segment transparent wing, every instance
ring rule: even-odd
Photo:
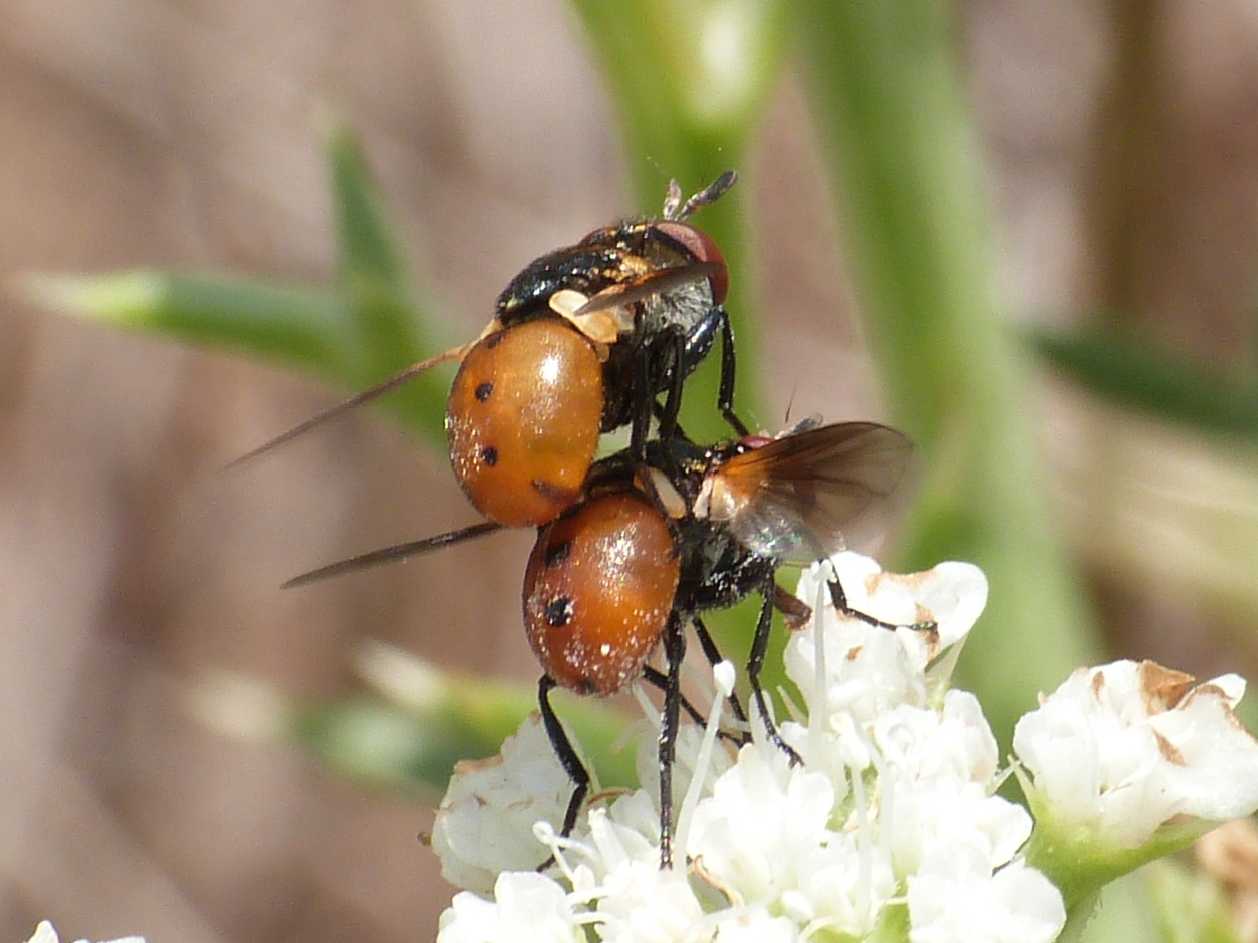
[[[450,361],[461,361],[473,344],[465,344],[411,365],[376,385],[344,400],[301,422],[224,465],[223,472],[235,469],[320,426],[327,422],[393,391],[434,366]]]
[[[486,521],[457,530],[414,541],[379,549],[323,566],[292,578],[283,583],[281,588],[288,589],[307,585],[337,576],[395,562],[403,562],[411,557],[432,552],[451,545],[478,538],[502,529],[502,525]]]
[[[720,271],[721,266],[712,262],[695,262],[656,270],[610,286],[597,293],[573,313],[575,317],[614,307],[629,305],[673,290],[683,285],[709,278]]]
[[[913,453],[912,441],[897,431],[872,422],[849,422],[809,428],[782,437],[730,459],[716,471],[717,485],[726,491],[733,509],[727,522],[735,536],[749,548],[784,562],[805,563],[844,549],[861,549],[884,532],[912,490],[908,487]]]

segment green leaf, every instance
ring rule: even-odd
[[[1090,328],[1070,333],[1040,329],[1027,332],[1030,345],[1045,362],[1070,377],[1092,393],[1121,406],[1146,412],[1165,420],[1184,424],[1198,430],[1241,436],[1258,441],[1258,386],[1237,383],[1216,371],[1154,347],[1131,336],[1096,328]]]
[[[910,537],[909,563],[918,567],[944,559],[969,559],[985,569],[992,588],[988,608],[958,668],[962,683],[978,692],[998,737],[1007,744],[1016,717],[1034,704],[1035,691],[1053,689],[1074,667],[1091,659],[1100,648],[1078,584],[1049,525],[1027,400],[1026,367],[996,308],[992,245],[978,149],[957,74],[951,6],[930,0],[905,0],[895,3],[837,3],[807,0],[797,19],[809,62],[809,90],[823,142],[823,157],[834,183],[862,314],[898,423],[920,443],[927,478]]]
[[[341,260],[337,284],[330,290],[305,289],[219,276],[191,276],[144,271],[93,276],[29,276],[20,284],[34,300],[69,312],[139,330],[162,333],[187,341],[230,347],[307,369],[354,392],[378,383],[405,366],[451,345],[442,336],[425,330],[405,261],[406,253],[387,225],[383,207],[356,140],[345,128],[330,128],[327,149]],[[444,418],[449,372],[435,369],[388,396],[384,403],[435,444],[445,445]]]
[[[676,175],[670,164],[688,166],[710,147],[744,136],[758,119],[762,104],[777,77],[784,45],[789,5],[779,0],[645,0],[632,4],[611,4],[593,0],[574,0],[573,4],[593,42],[598,66],[609,83],[632,144],[654,144],[649,162],[635,154],[635,173]]]
[[[382,202],[355,136],[337,125],[328,134],[327,149],[333,192],[340,259],[339,285],[354,333],[352,385],[361,389],[376,384],[405,366],[452,345],[424,331],[405,259],[406,253],[387,222]],[[445,444],[444,416],[450,376],[444,371],[433,369],[408,383],[389,397],[390,406],[398,410],[434,443]]]
[[[372,179],[359,143],[355,135],[344,126],[334,125],[328,131],[326,144],[334,203],[335,222],[340,252],[340,277],[349,287],[356,283],[375,283],[380,291],[391,293],[404,303],[410,300],[409,272],[404,260],[405,252],[387,221],[382,199]]]
[[[189,342],[243,350],[281,362],[302,364],[326,375],[334,375],[346,337],[339,302],[326,292],[229,277],[175,274],[147,271],[136,271],[99,275],[28,275],[19,282],[20,289],[32,300],[53,309],[129,329],[165,334]]]

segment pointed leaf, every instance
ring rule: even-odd
[[[1258,386],[1234,382],[1216,371],[1130,337],[1093,328],[1069,333],[1041,329],[1028,332],[1028,339],[1039,357],[1096,395],[1124,407],[1140,410],[1169,421],[1186,424],[1200,430],[1258,439]]]
[[[406,252],[388,224],[382,202],[356,139],[345,129],[337,126],[329,133],[327,147],[336,217],[336,227],[340,256],[340,285],[356,342],[349,352],[353,364],[352,385],[360,389],[375,384],[409,364],[454,345],[425,332],[405,260]],[[449,383],[448,372],[437,370],[418,377],[390,397],[391,404],[435,443],[445,444],[444,415]]]
[[[33,301],[64,312],[136,330],[161,333],[186,341],[244,350],[276,361],[309,366],[326,375],[333,374],[344,340],[340,304],[329,293],[231,277],[188,275],[148,271],[135,271],[94,275],[28,275],[19,286]]]

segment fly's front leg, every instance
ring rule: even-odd
[[[876,618],[862,611],[854,609],[848,605],[847,598],[836,573],[834,579],[827,582],[833,606],[840,614],[857,619],[875,627],[893,631],[897,629],[904,628],[917,632],[936,632],[938,627],[936,622],[932,620],[926,620],[914,623],[902,624],[890,623]]]
[[[733,407],[736,359],[733,332],[728,314],[723,307],[718,306],[713,308],[691,331],[685,340],[684,351],[685,369],[687,373],[706,357],[715,342],[717,331],[721,334],[722,351],[717,403],[718,409],[723,417],[739,436],[749,435],[748,428],[736,414]]]
[[[652,416],[657,404],[654,374],[650,349],[646,342],[644,320],[640,315],[636,320],[633,333],[628,342],[633,345],[632,362],[633,377],[631,386],[633,391],[630,406],[631,429],[630,438],[630,453],[636,462],[641,464],[646,462],[646,450]]]
[[[734,411],[733,403],[735,382],[736,356],[732,326],[728,313],[722,308],[718,308],[722,335],[721,371],[717,405],[723,417],[740,436],[747,436],[749,432],[747,427]]]

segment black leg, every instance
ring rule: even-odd
[[[662,691],[667,692],[668,688],[668,675],[648,665],[644,667],[643,680]],[[701,727],[706,726],[707,720],[684,694],[681,697],[681,707],[691,719],[695,723]],[[724,730],[718,730],[718,736],[740,746],[744,740]]]
[[[908,624],[898,624],[885,622],[861,611],[852,608],[848,605],[844,591],[837,577],[827,583],[830,592],[832,603],[841,614],[863,621],[872,626],[894,631],[900,628],[906,628],[913,631],[932,632],[937,631],[937,625],[933,620],[929,620]]]
[[[566,837],[571,833],[590,783],[589,775],[563,729],[549,702],[549,693],[557,684],[549,675],[544,675],[539,679],[538,696],[539,706],[544,726],[553,749],[574,785],[574,789],[568,805],[560,835]],[[548,866],[552,860],[548,858],[539,870]]]
[[[693,441],[686,433],[678,421],[674,417],[673,426],[673,438],[682,440],[688,443]],[[664,416],[664,406],[656,401],[652,407],[657,421],[662,421]]]
[[[736,414],[733,407],[736,356],[732,327],[728,314],[723,307],[716,306],[686,336],[683,351],[684,373],[687,373],[706,357],[715,342],[716,331],[720,331],[722,339],[721,371],[718,392],[718,408],[724,418],[740,437],[749,434],[747,427]]]
[[[665,642],[668,664],[668,673],[664,708],[659,741],[660,798],[661,806],[661,851],[660,866],[662,870],[672,868],[673,809],[672,794],[672,773],[674,763],[681,701],[680,676],[686,645],[684,628],[678,615],[674,612],[670,617],[666,631]]]
[[[715,666],[724,660],[721,655],[713,638],[706,626],[696,615],[691,617],[692,622],[704,653],[711,665]],[[733,713],[738,720],[744,723],[749,721],[736,693],[731,692],[729,699]]]
[[[802,764],[799,754],[782,739],[772,719],[759,678],[769,641],[773,609],[772,601],[773,585],[770,577],[770,584],[764,588],[761,610],[747,666],[747,673],[753,696],[762,718],[769,741],[786,753],[792,765]]]
[[[723,307],[716,306],[692,329],[689,335],[675,335],[667,341],[672,347],[673,376],[663,412],[658,414],[660,419],[660,440],[667,441],[673,436],[685,377],[707,356],[715,340],[715,331],[720,330],[722,351],[717,403],[718,409],[723,417],[739,436],[747,436],[750,430],[734,411],[734,395],[736,379],[736,350],[731,320]],[[656,377],[647,375],[645,389],[650,390],[652,403],[656,390]],[[644,353],[640,359],[646,362],[655,359]]]
[[[674,330],[669,333],[667,343],[671,357],[672,372],[671,381],[659,422],[657,437],[662,443],[667,443],[676,435],[679,412],[681,404],[683,383],[686,377],[685,350],[685,337],[680,331]]]
[[[684,371],[687,375],[705,359],[715,343],[717,332],[721,330],[721,323],[725,316],[724,309],[715,306],[695,325],[685,337],[684,348]]]
[[[748,428],[734,412],[733,403],[735,380],[735,366],[736,358],[732,326],[727,312],[720,308],[721,318],[722,344],[721,371],[718,398],[718,408],[725,419],[740,436],[748,436]]]
[[[637,392],[631,399],[631,420],[630,453],[636,462],[643,463],[646,459],[646,447],[650,429],[650,423],[656,403],[656,378],[653,370],[651,351],[645,341],[643,319],[639,317],[630,341],[634,346],[633,363],[634,376],[633,383]]]

